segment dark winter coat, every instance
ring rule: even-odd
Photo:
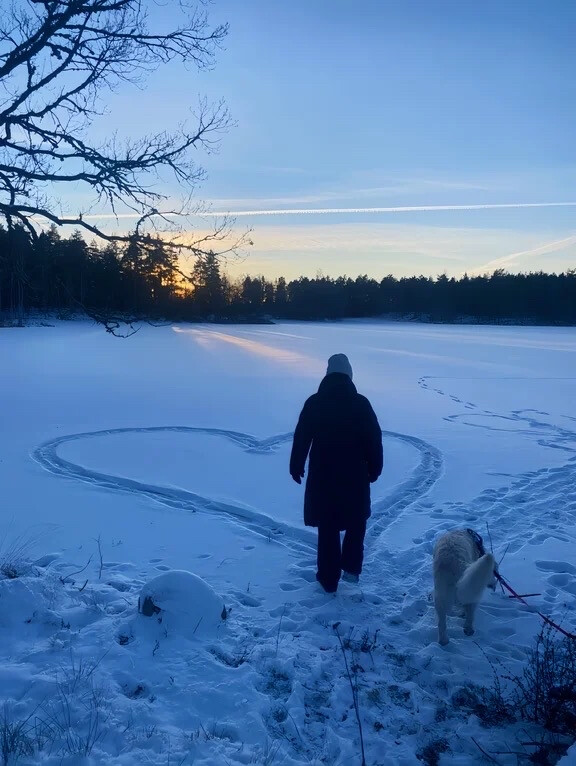
[[[305,402],[294,435],[290,464],[290,473],[297,480],[303,476],[307,457],[310,452],[304,507],[304,521],[307,526],[317,526],[327,522],[333,523],[343,530],[360,518],[367,519],[370,515],[370,483],[375,481],[381,473],[383,464],[382,433],[376,416],[368,399],[358,393],[350,377],[340,373],[331,373],[323,379],[317,392]]]

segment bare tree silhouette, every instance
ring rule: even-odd
[[[230,253],[245,244],[245,239],[231,237],[231,222],[222,217],[195,236],[179,237],[181,216],[199,211],[191,196],[204,172],[192,159],[193,149],[214,150],[231,119],[224,103],[199,102],[192,130],[184,124],[173,132],[166,131],[123,141],[113,134],[101,144],[90,140],[90,124],[102,111],[103,96],[126,82],[136,83],[165,63],[178,60],[204,70],[213,66],[215,53],[227,33],[227,25],[211,26],[201,0],[191,8],[183,2],[174,2],[181,24],[161,32],[151,29],[146,0],[18,0],[3,7],[0,22],[0,214],[10,231],[16,223],[25,228],[34,240],[43,224],[70,225],[112,242],[138,241],[145,248],[157,248],[159,241],[197,256],[215,249],[214,242],[221,244],[221,252]],[[111,234],[92,221],[89,214],[103,205],[114,213],[129,213],[138,221],[128,234]],[[82,190],[86,205],[74,215],[64,214],[55,200],[60,189],[74,185]],[[184,199],[171,209],[165,209],[166,197],[159,189],[158,180],[176,179]]]

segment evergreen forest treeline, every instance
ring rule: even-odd
[[[98,318],[112,315],[151,319],[237,321],[260,321],[270,318],[301,319],[327,319],[386,316],[436,322],[472,321],[492,323],[507,322],[576,325],[576,269],[560,274],[538,272],[511,274],[501,270],[481,276],[449,278],[443,274],[434,278],[420,276],[396,278],[391,274],[378,281],[365,275],[355,277],[325,277],[269,280],[263,277],[246,277],[233,281],[224,273],[219,258],[211,253],[197,259],[187,279],[179,270],[177,256],[169,247],[151,241],[149,248],[130,241],[126,245],[86,243],[79,231],[64,239],[54,226],[33,241],[23,229],[0,230],[0,323],[22,323],[30,312],[58,313],[63,316],[81,311]]]

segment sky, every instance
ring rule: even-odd
[[[211,211],[237,212],[237,232],[251,228],[252,247],[228,267],[232,274],[263,273],[268,277],[325,274],[461,274],[493,269],[561,271],[576,266],[576,206],[548,203],[576,203],[576,145],[574,138],[576,110],[576,54],[573,42],[576,31],[576,5],[570,0],[491,0],[459,2],[448,0],[290,0],[216,0],[208,6],[211,20],[230,23],[230,31],[213,70],[201,73],[174,63],[160,69],[138,89],[123,85],[108,101],[107,131],[112,123],[126,136],[167,129],[189,117],[200,97],[225,100],[237,125],[224,136],[218,153],[197,156],[208,175],[196,192]],[[167,24],[177,17],[175,0],[165,0],[153,9],[152,24]],[[202,229],[206,220],[187,221]],[[178,189],[165,187],[175,197]]]

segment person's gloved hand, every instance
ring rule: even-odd
[[[292,478],[296,483],[300,485],[302,483],[302,479],[304,475],[303,471],[299,473],[291,473]]]

